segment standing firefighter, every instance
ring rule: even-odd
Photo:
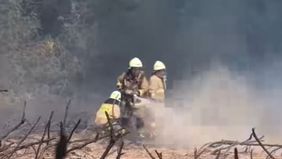
[[[151,77],[150,76],[149,87],[149,95],[152,101],[152,106],[148,109],[152,110],[149,112],[151,112],[149,116],[151,117],[150,119],[151,121],[147,125],[147,129],[149,129],[150,138],[151,137],[155,137],[158,133],[156,132],[161,126],[164,118],[163,117],[165,101],[166,81],[166,67],[164,63],[160,61],[156,61],[154,64],[153,69],[153,73]]]
[[[136,58],[131,59],[129,63],[129,67],[127,71],[118,77],[117,82],[117,86],[119,90],[122,94],[122,123],[123,125],[128,127],[134,131],[136,132],[138,127],[142,127],[142,119],[138,118],[133,115],[135,102],[135,96],[144,97],[147,95],[148,91],[149,83],[148,85],[148,80],[146,79],[144,71],[142,70],[143,66],[142,62],[139,58],[135,57]]]
[[[163,103],[165,99],[166,81],[166,67],[163,62],[159,61],[156,61],[153,67],[153,73],[151,77],[150,76],[150,81],[149,90],[150,98],[156,101],[161,102]]]
[[[107,112],[111,121],[115,123],[120,117],[120,108],[121,98],[121,94],[119,91],[115,91],[113,92],[112,92],[109,98],[103,103],[102,104],[96,114],[95,122],[97,126],[101,127],[106,126],[108,122],[105,112]]]

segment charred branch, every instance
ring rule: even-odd
[[[53,110],[50,114],[48,121],[44,129],[44,131],[38,146],[37,150],[34,152],[36,152],[35,159],[37,159],[40,151],[40,149],[42,145],[45,138],[46,133],[48,130],[50,126],[51,122],[54,112]]]
[[[67,140],[67,142],[70,142],[71,138],[72,138],[73,134],[79,125],[81,121],[81,119],[79,119],[77,123],[76,123],[69,136]]]
[[[252,130],[252,134],[254,138],[255,138],[258,143],[267,154],[271,159],[275,159],[272,155],[265,147],[261,142],[257,136],[255,132],[255,131],[254,127]]]
[[[162,159],[162,153],[157,151],[156,149],[155,152],[157,155],[159,159]]]
[[[108,123],[110,131],[110,140],[108,145],[104,152],[100,158],[101,159],[105,159],[108,154],[113,146],[114,146],[117,141],[125,135],[126,134],[121,133],[123,132],[117,134],[117,135],[115,134],[112,122],[110,118],[108,113],[106,111],[105,114],[107,118]]]
[[[67,149],[67,153],[69,153],[75,150],[81,149],[86,146],[92,143],[94,143],[98,141],[99,139],[99,134],[96,134],[96,137],[93,139],[88,139],[88,141],[78,146],[72,148],[68,150]]]
[[[67,103],[65,108],[65,112],[63,121],[63,125],[65,128],[66,124],[69,110],[69,107],[71,103],[71,98]]]
[[[26,120],[25,115],[26,107],[27,103],[25,100],[24,105],[24,106],[21,119],[20,122],[9,131],[1,137],[0,141],[4,140],[4,139],[10,135],[10,134],[16,130],[22,125],[24,124]]]
[[[56,147],[56,153],[55,151],[56,157],[54,158],[59,159],[63,159],[65,158],[67,153],[66,154],[67,146],[67,137],[66,137],[62,121],[60,124],[60,139]]]
[[[239,159],[237,147],[236,149],[235,147],[234,152],[234,159]]]
[[[150,157],[152,159],[156,159],[147,148],[144,144],[143,147],[147,153]]]
[[[122,155],[124,155],[124,153],[122,153],[123,148],[124,146],[124,142],[122,141],[118,150],[116,159],[120,159]]]
[[[19,150],[18,149],[20,146],[26,139],[31,133],[39,122],[41,118],[42,117],[38,117],[38,119],[36,121],[25,136],[18,142],[16,147],[11,151],[10,155],[8,155],[8,159],[12,157],[15,152]]]

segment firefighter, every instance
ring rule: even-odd
[[[153,69],[153,73],[151,77],[150,76],[149,87],[149,94],[151,99],[160,102],[164,102],[165,98],[166,84],[166,67],[164,63],[160,61],[156,61],[154,64]]]
[[[131,59],[129,63],[129,66],[127,72],[123,73],[118,77],[117,84],[117,88],[124,94],[132,96],[133,95],[137,95],[141,97],[142,97],[146,96],[148,89],[148,81],[143,70],[142,71],[143,65],[140,59],[136,57],[132,59]]]
[[[111,121],[114,123],[118,121],[120,117],[120,108],[121,98],[121,94],[119,91],[115,91],[113,92],[112,92],[109,98],[103,103],[102,104],[98,110],[96,114],[95,122],[97,126],[102,127],[106,125],[107,125],[108,121],[105,112],[107,112]]]
[[[122,119],[121,121],[122,125],[132,130],[132,132],[136,133],[137,129],[143,127],[143,123],[142,119],[137,117],[133,115],[134,110],[135,110],[134,106],[136,102],[135,97],[136,96],[142,97],[146,97],[148,94],[148,90],[149,84],[147,79],[143,70],[143,65],[140,59],[136,57],[135,57],[129,61],[129,66],[127,72],[124,73],[118,77],[117,82],[117,87],[120,92],[121,92],[122,96]]]
[[[149,136],[150,138],[154,138],[158,133],[158,128],[161,127],[163,119],[162,109],[164,109],[165,101],[166,81],[166,68],[165,64],[161,61],[156,61],[154,64],[153,68],[153,72],[150,78],[149,85],[149,95],[151,100],[153,101],[151,105],[150,110],[149,121],[147,125],[147,128],[149,132]]]

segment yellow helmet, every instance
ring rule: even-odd
[[[120,101],[121,101],[121,93],[118,91],[113,91],[110,96],[109,98],[114,99]]]
[[[138,68],[142,68],[143,66],[143,65],[140,59],[136,57],[135,57],[129,61],[129,68],[135,67]]]
[[[160,61],[156,61],[154,64],[153,69],[155,71],[163,70],[167,68],[166,67],[164,63]]]

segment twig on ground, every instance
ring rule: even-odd
[[[218,151],[215,159],[219,159],[220,155],[221,155],[221,151]]]
[[[54,111],[51,112],[52,115],[50,115],[49,122],[47,129],[47,139],[50,139],[50,130],[52,122],[52,118],[54,113]],[[49,145],[49,142],[47,142],[47,145]]]
[[[258,143],[267,154],[270,158],[275,159],[272,155],[265,147],[261,142],[257,136],[255,132],[255,130],[253,127],[252,132],[253,136],[256,140]]]
[[[232,148],[239,145],[242,146],[248,146],[246,147],[255,146],[261,146],[255,142],[257,141],[250,140],[250,138],[248,138],[248,139],[242,142],[228,140],[224,140],[217,142],[212,143],[208,146],[211,147],[218,147],[220,148],[218,148],[214,150],[213,150],[212,154],[218,154],[216,153],[220,150],[221,151],[225,150],[224,155],[225,157],[227,154],[231,149]],[[225,147],[220,147],[221,146],[223,145],[230,145]],[[261,140],[265,137],[263,136],[258,139]]]
[[[38,141],[26,144],[27,145],[23,145],[18,148],[18,150],[25,149],[31,146],[40,144],[41,143],[46,143],[54,140],[57,138],[51,138],[46,140],[40,141]]]
[[[118,150],[116,159],[120,159],[122,155],[124,155],[124,153],[122,153],[123,148],[124,146],[124,142],[122,141],[120,146]]]
[[[114,131],[113,126],[111,120],[107,111],[105,113],[108,123],[110,130],[111,139],[112,138],[114,138]]]
[[[36,121],[25,136],[17,143],[17,145],[12,151],[8,157],[8,159],[12,157],[13,155],[18,149],[21,143],[23,143],[25,140],[30,134],[39,122],[41,118],[42,117],[38,117],[38,119]]]
[[[71,139],[73,134],[79,125],[81,121],[81,119],[79,119],[77,123],[76,123],[69,136],[67,140],[67,142],[70,142]]]
[[[68,150],[67,149],[67,153],[69,153],[75,150],[80,149],[81,149],[86,146],[92,143],[94,143],[98,141],[99,139],[99,134],[97,133],[96,137],[94,139],[90,139],[90,141],[88,138],[87,142],[86,142],[83,144],[72,148]]]
[[[199,153],[196,147],[194,150],[194,159],[198,159],[207,149],[205,148],[211,143],[207,144],[206,144],[202,146],[199,150]]]
[[[114,139],[110,139],[110,141],[107,147],[104,152],[100,158],[101,159],[105,159],[111,149],[114,145],[115,144],[115,140]]]
[[[157,155],[159,159],[162,159],[162,153],[157,151],[156,149],[155,152]]]
[[[110,140],[108,145],[104,152],[100,158],[101,159],[105,159],[109,152],[116,142],[116,138],[114,132],[113,126],[108,113],[106,112],[105,111],[106,118],[107,116],[108,123],[110,130]]]
[[[236,145],[245,146],[260,146],[260,144],[254,143],[241,143]],[[264,146],[271,147],[278,147],[282,148],[282,145],[276,144],[263,144]],[[222,143],[222,145],[229,145],[232,143]],[[222,150],[227,149],[225,147],[221,149],[219,150]],[[229,141],[232,142],[238,142],[236,141]],[[214,151],[218,152],[215,150],[214,150]]]
[[[34,152],[35,153],[36,153],[36,149],[34,145],[31,146],[31,147]]]
[[[11,143],[6,146],[3,146],[0,150],[0,152],[6,151],[8,149],[14,144],[16,143]]]
[[[150,152],[144,144],[143,147],[147,153],[150,157],[152,159],[156,159]]]
[[[52,122],[50,119],[50,122],[47,128],[47,139],[50,139],[51,138],[50,134],[50,130]],[[49,145],[49,142],[45,143],[48,145]]]
[[[197,153],[197,148],[194,148],[194,159],[195,159],[199,158],[196,156],[198,156]]]
[[[71,98],[67,103],[65,110],[65,112],[63,121],[63,125],[65,128],[66,124],[68,115],[69,107],[71,103]]]
[[[51,111],[48,121],[44,129],[44,131],[39,144],[36,151],[34,152],[36,152],[35,157],[35,159],[37,159],[40,151],[41,145],[42,145],[47,131],[49,126],[50,126],[54,111]]]
[[[238,152],[237,148],[234,148],[234,159],[239,159]]]
[[[59,159],[64,159],[67,153],[66,154],[67,146],[67,138],[65,134],[64,127],[63,123],[61,121],[60,126],[60,139],[58,143],[57,142],[56,151],[56,157],[54,158]]]
[[[13,132],[19,128],[22,124],[24,124],[26,120],[25,115],[26,106],[27,104],[25,100],[24,104],[23,113],[22,114],[21,121],[13,128],[4,135],[1,137],[0,141],[4,139],[8,136]]]
[[[269,153],[272,154],[281,149],[281,147],[279,147],[274,149]],[[268,155],[266,159],[269,159],[270,157]]]

